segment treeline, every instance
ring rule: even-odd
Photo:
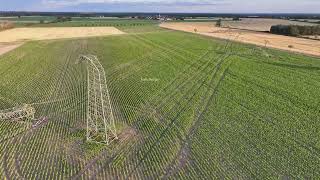
[[[51,23],[63,22],[72,21],[72,18],[69,16],[59,16],[55,19],[57,20],[52,21]]]
[[[291,25],[274,25],[276,26],[272,26],[270,30],[271,33],[276,34],[292,36],[296,36],[313,35],[320,35],[320,26],[309,26]]]

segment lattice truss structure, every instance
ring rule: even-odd
[[[36,111],[32,106],[28,104],[23,104],[25,105],[15,107],[13,108],[2,110],[0,110],[0,120],[9,120],[16,121],[29,122],[33,121],[35,117],[35,113]]]
[[[113,112],[109,93],[104,69],[96,56],[92,55],[81,55],[79,58],[79,62],[86,62],[87,68],[88,93],[87,106],[87,140],[96,142],[109,144],[109,143],[117,138]]]

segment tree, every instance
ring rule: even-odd
[[[216,27],[221,27],[222,25],[222,20],[220,18],[216,23]]]
[[[302,36],[313,35],[320,35],[320,26],[308,26],[290,25],[276,25],[271,27],[270,32],[276,34],[292,36],[299,36],[304,35]]]
[[[296,26],[290,26],[289,31],[289,35],[295,36],[299,36],[300,34],[299,28]]]
[[[61,22],[72,21],[72,18],[71,17],[63,16],[58,16],[56,20],[56,22]]]

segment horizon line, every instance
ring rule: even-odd
[[[169,14],[218,14],[245,15],[259,15],[259,14],[263,15],[282,14],[286,15],[287,14],[294,14],[313,15],[320,15],[320,13],[311,12],[313,13],[289,12],[281,12],[277,13],[267,12],[238,12],[240,13],[224,12],[219,13],[211,12],[153,12],[133,11],[34,11],[16,10],[0,10],[1,13],[5,12],[28,13],[120,13],[129,13],[127,14],[134,13],[147,13],[151,14],[155,13],[160,14],[158,13]]]

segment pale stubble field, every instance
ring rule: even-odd
[[[215,23],[201,22],[194,22],[190,23],[162,23],[160,26],[164,28],[182,31],[189,32],[195,32],[196,28],[196,33],[207,36],[215,37],[216,38],[227,39],[241,42],[263,46],[295,52],[316,56],[320,56],[320,41],[300,38],[284,36],[280,35],[276,35],[268,33],[245,30],[215,27]]]
[[[114,27],[50,27],[48,28],[16,28],[8,30],[2,31],[0,33],[0,55],[8,52],[18,47],[26,41],[43,40],[61,39],[76,38],[95,37],[99,36],[120,35],[125,33]]]

